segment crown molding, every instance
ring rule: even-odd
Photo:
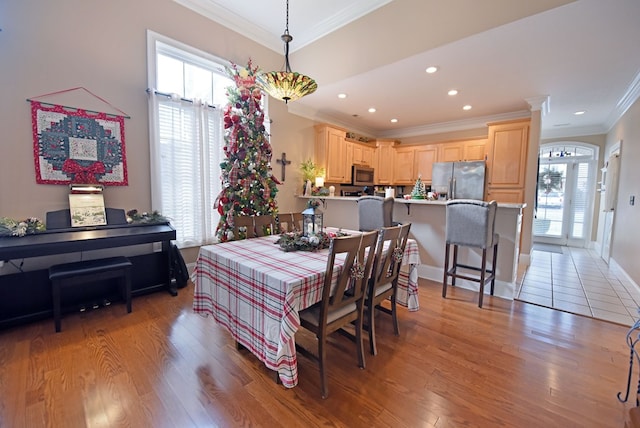
[[[220,2],[215,2],[208,0],[173,0],[177,3],[240,34],[276,52],[280,53],[283,48],[283,44],[279,37],[275,38],[272,34],[263,28],[258,26],[221,5]]]
[[[640,71],[639,71],[625,92],[616,105],[616,106],[609,115],[605,124],[607,132],[611,130],[615,124],[619,121],[629,108],[637,101],[640,96]]]
[[[507,113],[485,116],[469,119],[439,123],[421,126],[404,128],[381,132],[371,128],[361,126],[354,122],[347,122],[332,116],[321,114],[315,109],[294,102],[287,105],[288,112],[317,122],[329,123],[344,128],[366,135],[378,138],[403,138],[464,130],[482,128],[486,127],[488,122],[494,122],[531,117],[531,113],[527,110],[516,111]]]
[[[525,100],[529,105],[531,111],[541,111],[542,118],[550,112],[550,95],[545,95],[543,96],[539,96],[535,97],[525,98]]]
[[[274,36],[271,32],[242,17],[223,5],[224,2],[217,0],[173,0],[177,3],[226,27],[278,53],[283,53],[283,43],[278,35]],[[347,7],[342,8],[333,15],[296,34],[292,34],[296,42],[290,46],[290,54],[342,27],[360,18],[389,3],[394,0],[352,0]]]
[[[573,127],[560,128],[548,129],[542,129],[541,134],[541,139],[570,138],[581,136],[606,134],[608,131],[608,129],[601,125],[593,125],[595,126]]]
[[[528,118],[532,114],[527,110],[517,111],[493,115],[479,117],[456,121],[445,122],[426,125],[401,129],[382,132],[377,135],[382,138],[402,138],[441,133],[480,128],[486,127],[488,122],[493,122],[523,118]]]

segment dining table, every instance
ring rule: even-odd
[[[277,243],[278,234],[256,238],[231,241],[204,246],[200,248],[192,278],[195,285],[193,305],[194,312],[203,316],[212,316],[216,323],[225,327],[237,343],[251,352],[271,370],[276,371],[283,385],[288,388],[296,387],[298,380],[295,334],[300,326],[299,312],[321,301],[329,250],[325,249],[313,251],[283,251]],[[412,311],[419,310],[417,267],[420,263],[419,249],[415,239],[408,239],[403,256],[396,302]],[[324,228],[329,235],[336,234],[338,228]],[[338,256],[334,276],[339,273],[340,265]],[[358,234],[362,232],[341,230],[347,234]]]

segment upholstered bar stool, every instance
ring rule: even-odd
[[[363,196],[358,199],[359,231],[367,231],[378,230],[384,227],[390,227],[394,225],[392,220],[393,212],[394,198],[384,198],[376,196]]]
[[[494,295],[496,266],[499,237],[494,231],[497,206],[496,201],[487,202],[483,201],[466,199],[450,200],[446,206],[446,227],[444,272],[442,296],[446,297],[448,279],[451,278],[451,285],[455,287],[455,280],[459,278],[479,283],[479,295],[478,306],[482,308],[485,284],[491,282],[490,294]],[[458,263],[458,246],[474,247],[482,249],[482,258],[480,267]],[[487,267],[487,250],[493,246],[493,256],[491,268]],[[450,248],[453,244],[453,259],[450,267]],[[479,276],[466,272],[470,270],[479,272]],[[462,272],[457,271],[462,268]]]

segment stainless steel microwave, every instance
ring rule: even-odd
[[[352,168],[351,175],[352,179],[351,184],[355,186],[370,186],[374,185],[374,169],[366,166],[358,165],[353,165]]]

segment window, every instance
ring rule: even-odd
[[[225,88],[234,82],[226,76],[225,67],[227,62],[210,55],[149,31],[148,36],[148,66],[150,129],[152,208],[170,219],[177,232],[177,245],[182,248],[213,243],[219,216],[214,206],[216,196],[220,193],[220,163],[223,158],[224,137],[221,108],[226,102]]]

